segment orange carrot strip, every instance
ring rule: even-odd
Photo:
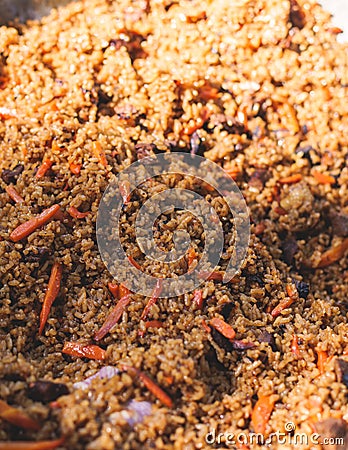
[[[292,352],[297,358],[301,356],[298,342],[298,338],[297,335],[294,334],[293,337],[291,344],[291,350]]]
[[[119,292],[119,288],[118,284],[114,283],[108,283],[108,288],[113,296],[114,298],[118,298]]]
[[[145,327],[146,329],[151,328],[160,328],[164,327],[164,323],[160,321],[156,320],[153,320],[145,322]]]
[[[91,359],[100,360],[104,360],[106,355],[105,350],[100,347],[96,345],[90,344],[83,344],[76,342],[68,342],[70,341],[64,343],[64,348],[63,346],[62,352],[71,356],[81,357],[79,358],[85,357]]]
[[[39,335],[41,335],[47,321],[52,305],[56,298],[59,293],[62,275],[62,267],[59,262],[55,262],[52,268],[50,277],[42,308],[40,316],[40,320]]]
[[[146,330],[149,328],[161,328],[165,326],[166,325],[162,322],[157,320],[151,320],[153,321],[149,321],[145,322],[145,328]],[[139,330],[138,333],[138,335],[142,337],[145,335],[145,331],[141,330]]]
[[[317,268],[323,268],[328,266],[336,262],[342,258],[347,250],[348,250],[348,238],[345,238],[341,243],[337,245],[332,247],[323,253],[320,260],[319,265],[318,263]]]
[[[92,143],[92,148],[95,156],[104,167],[106,167],[108,164],[105,153],[99,141],[97,141]]]
[[[47,171],[52,167],[53,163],[53,161],[46,159],[41,165],[38,169],[36,173],[36,178],[39,178],[37,179],[44,177]]]
[[[143,311],[140,319],[145,321],[153,305],[157,302],[158,298],[162,291],[163,285],[163,279],[159,278],[154,289],[152,296],[145,307]]]
[[[198,275],[199,278],[209,280],[221,281],[223,280],[224,272],[220,271],[212,271],[214,272],[206,271],[201,271]]]
[[[122,365],[121,369],[130,373],[134,376],[135,375],[140,379],[148,390],[159,400],[166,406],[169,408],[173,408],[173,402],[171,398],[149,377],[143,372],[131,366],[126,365]]]
[[[171,385],[171,383],[172,385],[174,381],[174,377],[169,375],[167,376],[165,376],[163,377],[166,382]]]
[[[286,177],[280,179],[279,182],[281,184],[293,184],[297,183],[302,180],[302,175],[300,174],[296,174]]]
[[[121,196],[122,196],[123,202],[126,206],[130,201],[131,194],[130,191],[130,183],[126,180],[119,182],[119,188]]]
[[[313,170],[312,173],[313,176],[319,184],[335,184],[336,180],[333,176],[324,174],[320,172]]]
[[[280,301],[278,305],[271,311],[271,315],[274,317],[276,317],[280,315],[283,310],[289,307],[295,302],[295,298],[291,298],[289,297]]]
[[[202,290],[195,290],[193,296],[193,302],[197,307],[197,308],[201,310],[203,307],[203,294]]]
[[[62,445],[65,439],[61,437],[60,439],[49,441],[38,441],[34,442],[26,441],[14,441],[8,442],[6,441],[0,442],[0,450],[52,450]]]
[[[286,286],[286,290],[289,297],[294,298],[298,298],[298,294],[297,290],[295,290],[293,285],[291,284],[287,284]]]
[[[326,351],[317,350],[317,366],[319,370],[320,374],[326,373],[325,372],[325,367],[326,363],[328,360],[328,355]]]
[[[204,319],[202,319],[202,323],[201,321],[202,326],[207,333],[211,333],[211,329],[208,325]]]
[[[111,311],[101,328],[98,330],[94,336],[94,340],[97,341],[101,340],[119,321],[127,305],[130,303],[131,299],[130,294],[125,295],[127,296],[122,297]]]
[[[119,286],[119,298],[121,298],[129,294],[130,294],[130,290],[125,286],[121,283]]]
[[[208,323],[225,337],[228,339],[234,339],[234,338],[236,334],[232,327],[223,320],[219,318],[214,318]]]
[[[264,434],[266,429],[266,426],[271,415],[274,407],[274,403],[273,396],[269,395],[270,396],[263,396],[259,398],[254,407],[252,412],[251,421],[253,428],[255,433],[259,433]]]
[[[139,270],[141,270],[141,266],[140,265],[132,256],[128,256],[128,259],[133,266]]]
[[[16,203],[20,203],[24,201],[24,200],[21,196],[11,184],[10,186],[6,186],[5,190],[12,200]]]
[[[193,263],[197,258],[197,254],[194,248],[192,247],[190,247],[188,251],[187,259],[188,269],[189,272],[192,271],[192,267],[191,267]]]
[[[72,206],[70,206],[68,210],[68,214],[69,213],[71,217],[78,219],[82,219],[86,217],[90,214],[90,211],[84,212],[80,212],[76,207]]]
[[[4,401],[0,400],[0,418],[14,425],[25,429],[38,431],[41,427],[40,424],[31,418],[24,412],[16,408],[9,405]]]
[[[75,175],[79,175],[81,170],[82,165],[77,163],[70,163],[69,168],[72,174],[73,173]]]
[[[38,228],[44,225],[54,217],[60,210],[60,206],[56,204],[45,210],[40,214],[15,228],[10,235],[10,239],[15,242],[17,242],[27,237]]]
[[[225,172],[235,181],[237,180],[239,175],[240,175],[241,171],[236,167],[234,168],[227,168],[229,169],[224,168]]]

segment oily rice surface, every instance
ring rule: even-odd
[[[347,168],[348,104],[347,100],[348,68],[347,46],[336,43],[337,30],[329,23],[329,15],[313,1],[204,1],[198,2],[85,0],[60,9],[38,23],[0,29],[0,149],[1,153],[0,282],[0,399],[29,413],[43,425],[38,432],[25,431],[0,421],[0,440],[43,440],[66,436],[64,449],[171,449],[222,448],[224,444],[206,444],[205,436],[209,431],[243,433],[255,432],[251,415],[257,399],[273,394],[275,405],[265,427],[265,433],[283,432],[286,422],[293,421],[298,432],[311,434],[316,423],[328,419],[348,419],[347,388],[334,370],[338,358],[343,360],[347,341],[347,253],[327,267],[317,268],[325,251],[344,242],[348,235]],[[98,253],[95,234],[96,212],[111,176],[146,154],[177,150],[201,154],[223,166],[235,178],[250,208],[252,223],[250,248],[237,282],[225,285],[216,280],[206,281],[202,287],[204,302],[201,310],[193,301],[193,294],[161,300],[152,308],[149,319],[162,321],[166,326],[145,330],[140,317],[148,299],[134,294],[121,320],[99,344],[108,352],[103,363],[64,355],[61,350],[65,341],[92,342],[115,302],[106,286],[112,279]],[[110,379],[95,378],[88,388],[72,387],[106,365],[121,368],[122,364],[133,365],[148,374],[173,399],[173,408],[162,405],[133,374],[121,371]],[[50,222],[16,244],[9,239],[12,229],[56,203],[64,213],[72,206],[91,213],[82,220],[65,216]],[[53,305],[42,337],[38,336],[40,310],[53,263],[59,261],[64,269],[60,292]],[[71,393],[52,405],[28,398],[28,386],[39,379],[65,383]],[[136,199],[132,199],[121,218],[127,252],[144,263],[133,240]],[[237,350],[219,332],[202,327],[202,319],[209,323],[214,316],[225,320],[236,332],[236,339],[253,344],[253,348]],[[185,223],[200,252],[201,231],[191,218],[174,214],[160,220],[159,231],[170,221],[173,229]],[[151,402],[151,412],[136,424],[126,421],[131,400]],[[224,230],[231,233],[234,226],[221,197],[207,193],[207,197],[224,222]],[[298,289],[298,298],[276,318],[269,313],[287,296],[287,285]],[[190,189],[192,181],[173,178],[158,180],[148,190],[179,185]],[[15,204],[4,189],[12,184],[25,201]],[[48,158],[53,164],[43,177],[36,178],[37,169]],[[322,370],[318,369],[318,352],[325,352],[329,359]],[[295,175],[295,182],[283,183],[284,178]],[[156,265],[145,269],[156,275]],[[298,342],[298,351],[294,351],[294,335]],[[238,448],[261,448],[256,444]],[[311,448],[305,445],[287,448]]]

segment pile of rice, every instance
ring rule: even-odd
[[[283,432],[288,421],[296,425],[296,432],[310,435],[317,429],[332,438],[332,423],[348,431],[347,380],[336,367],[347,358],[347,251],[334,263],[319,268],[324,252],[345,242],[348,235],[348,101],[348,46],[336,42],[337,29],[330,24],[330,16],[313,0],[172,1],[168,0],[84,0],[55,11],[38,23],[0,27],[0,207],[0,399],[23,411],[43,425],[39,431],[25,431],[0,419],[0,441],[66,439],[60,449],[144,449],[269,448],[263,445],[207,441],[207,433],[254,433],[252,414],[256,401],[271,394],[275,403],[264,433]],[[100,329],[115,302],[107,287],[113,280],[102,261],[97,248],[95,226],[98,206],[112,173],[116,174],[142,156],[167,151],[195,152],[218,163],[233,175],[249,206],[252,220],[250,248],[236,284],[210,280],[201,285],[204,301],[202,309],[197,308],[192,294],[158,301],[148,319],[163,321],[165,327],[145,329],[140,317],[148,298],[134,294],[120,322],[98,344],[108,352],[103,362],[68,356],[61,352],[66,340],[93,344],[93,335]],[[71,206],[91,213],[83,219],[67,218],[53,220],[16,244],[8,236],[17,226],[57,203],[65,213]],[[136,367],[152,378],[173,400],[173,408],[163,405],[137,378],[121,370],[111,370],[113,377],[96,377],[86,384],[78,384],[105,366],[121,369],[123,363]],[[58,260],[64,271],[59,295],[53,305],[43,334],[38,336],[39,317],[52,266]],[[64,394],[53,404],[32,395],[30,386],[41,379],[65,384]],[[201,325],[218,316],[235,329],[237,339],[254,345],[239,351],[217,331]],[[270,313],[287,295],[287,285],[298,291],[298,299],[276,317]],[[131,232],[137,206],[131,202],[125,211],[130,239],[124,242],[128,252],[136,252]],[[233,226],[220,197],[209,196],[227,231]],[[5,190],[12,184],[25,201],[15,204]],[[47,158],[54,163],[42,178],[35,177],[37,170]],[[274,442],[271,448],[313,448],[313,443],[283,446]],[[183,180],[163,178],[155,183],[174,186]],[[322,371],[317,362],[320,351],[329,357]],[[106,156],[107,166],[95,155],[96,144]],[[173,228],[183,219],[172,214]],[[344,445],[321,448],[347,448],[348,436]],[[139,253],[136,260],[141,264],[145,261]]]

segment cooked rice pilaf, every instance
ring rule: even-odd
[[[206,433],[283,433],[288,422],[296,425],[296,432],[310,435],[316,431],[324,437],[345,436],[345,444],[322,445],[323,449],[348,449],[348,328],[347,324],[348,176],[348,45],[336,43],[339,30],[330,23],[330,16],[313,0],[172,1],[168,0],[84,0],[54,11],[39,23],[0,27],[0,201],[1,205],[0,228],[0,449],[35,447],[12,447],[1,441],[60,441],[36,448],[56,448],[73,450],[151,449],[270,448],[252,443],[219,443]],[[98,205],[111,177],[138,159],[167,151],[194,152],[220,164],[235,179],[248,204],[252,220],[250,247],[237,281],[225,284],[220,281],[225,262],[197,291],[177,298],[160,299],[144,314],[149,299],[130,293],[116,284],[102,262],[96,243],[95,227]],[[158,220],[158,236],[164,247],[170,245],[171,232],[184,224],[194,239],[194,250],[177,270],[185,273],[200,255],[202,230],[193,218],[173,213]],[[135,215],[140,202],[135,194],[122,213],[123,244],[135,263],[156,276],[158,268],[148,263],[133,240]],[[159,179],[143,189],[145,199],[167,186],[194,188],[194,181],[175,176]],[[233,229],[233,220],[219,195],[207,192],[206,197],[219,215],[227,234]],[[321,448],[311,444],[271,444],[271,449]],[[120,296],[117,324],[102,330]],[[230,249],[224,249],[226,260]]]

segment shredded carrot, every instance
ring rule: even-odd
[[[17,242],[27,237],[38,228],[44,225],[54,217],[60,210],[60,206],[56,204],[45,210],[40,214],[15,228],[10,235],[10,239],[15,242]]]
[[[84,212],[80,212],[76,207],[72,206],[70,206],[68,210],[69,215],[74,218],[78,219],[82,219],[86,217],[90,214],[90,211]]]
[[[41,335],[47,321],[52,305],[56,298],[59,293],[62,275],[62,267],[59,262],[55,262],[52,268],[50,277],[42,308],[40,316],[40,320],[39,335]]]
[[[22,203],[24,200],[21,196],[11,184],[10,186],[6,186],[5,190],[12,200],[16,203]]]
[[[115,283],[110,283],[112,282],[108,283],[108,288],[110,291],[114,298],[118,298],[119,292],[119,285]]]
[[[146,331],[148,328],[161,328],[165,326],[163,322],[156,320],[151,320],[153,321],[149,321],[145,322],[145,327]],[[145,331],[141,330],[139,330],[138,335],[142,337],[145,335]]]
[[[328,266],[336,262],[342,258],[347,250],[348,250],[348,237],[347,237],[339,244],[332,247],[323,253],[321,257],[320,261],[316,268],[323,268]]]
[[[141,270],[141,266],[140,265],[132,256],[128,256],[128,259],[131,264],[136,268],[139,270]]]
[[[213,272],[207,271],[201,271],[198,275],[199,278],[209,280],[221,281],[223,280],[224,272],[222,271],[211,271]]]
[[[224,168],[225,172],[235,181],[239,178],[238,177],[241,173],[240,169],[236,167],[232,167],[234,168],[227,168],[229,169]]]
[[[152,307],[157,301],[162,291],[163,285],[163,279],[159,278],[154,289],[152,296],[145,307],[143,311],[141,316],[141,320],[146,320],[150,311]]]
[[[286,290],[289,297],[296,299],[298,298],[298,292],[294,286],[293,284],[288,283],[286,286]]]
[[[297,183],[302,180],[302,175],[300,174],[296,174],[286,177],[280,179],[279,182],[281,184],[293,184]]]
[[[207,333],[211,333],[211,329],[208,325],[204,319],[202,319],[202,323],[201,321],[202,326]]]
[[[125,297],[126,295],[130,294],[130,290],[124,285],[121,283],[119,286],[119,298]]]
[[[52,142],[51,147],[52,152],[55,153],[60,153],[62,151],[62,147],[58,144],[58,141],[54,139]]]
[[[325,366],[328,361],[328,355],[326,351],[317,350],[317,366],[319,370],[320,374],[326,373],[325,372]]]
[[[122,197],[123,202],[126,206],[130,201],[131,196],[130,189],[130,183],[126,180],[119,182],[119,187],[120,193]]]
[[[68,342],[70,341],[64,343],[64,348],[63,346],[62,352],[71,356],[81,357],[79,358],[85,357],[91,359],[100,360],[104,360],[106,355],[105,350],[100,347],[96,345],[90,344],[83,344],[76,342]]]
[[[338,34],[343,33],[343,30],[341,28],[337,27],[331,27],[327,29],[328,32],[334,34]]]
[[[40,178],[44,177],[48,170],[52,167],[53,163],[53,161],[52,161],[48,159],[44,160],[40,167],[38,169],[36,173],[36,178]]]
[[[4,401],[0,400],[0,418],[14,425],[25,429],[37,431],[41,428],[40,424],[31,418],[24,412],[16,408],[9,405]]]
[[[293,337],[291,344],[291,351],[298,359],[301,355],[298,342],[298,336],[294,334]]]
[[[170,385],[172,385],[174,381],[174,377],[169,375],[167,376],[165,376],[163,377],[166,382]]]
[[[70,163],[69,168],[72,174],[73,173],[75,175],[79,175],[81,170],[82,165],[77,163]]]
[[[260,396],[253,409],[251,418],[251,422],[255,433],[259,433],[263,434],[265,433],[267,424],[273,410],[275,401],[274,402],[273,395],[266,396]]]
[[[336,180],[333,176],[324,174],[320,172],[314,170],[313,169],[312,174],[316,181],[320,184],[335,184]]]
[[[13,441],[9,442],[5,441],[0,442],[0,450],[52,450],[62,445],[65,439],[61,437],[60,439],[49,441],[38,441],[34,442],[28,441]]]
[[[99,141],[94,141],[93,143],[92,141],[92,146],[93,152],[95,156],[104,167],[106,167],[108,164],[105,153]]]
[[[195,290],[193,296],[193,302],[197,307],[197,308],[201,310],[203,307],[203,294],[202,290]]]
[[[160,321],[156,320],[151,320],[153,321],[149,321],[145,322],[145,327],[146,329],[151,328],[160,328],[164,327],[164,323]]]
[[[283,310],[289,307],[295,302],[295,298],[289,297],[280,301],[278,305],[271,311],[271,315],[274,317],[276,317],[280,315]]]
[[[236,334],[232,327],[223,320],[219,318],[215,317],[208,323],[225,337],[228,339],[234,339],[234,338]]]
[[[197,254],[194,248],[192,247],[190,247],[188,251],[187,257],[188,271],[189,272],[190,272],[195,268],[191,266],[197,258]]]
[[[108,334],[111,329],[118,323],[126,307],[130,303],[131,299],[130,293],[121,298],[110,312],[101,328],[98,330],[94,336],[94,341],[98,341],[104,338],[106,334]]]
[[[150,378],[143,372],[131,366],[126,365],[122,365],[120,369],[126,371],[135,376],[137,376],[151,393],[166,406],[169,408],[173,408],[173,402],[171,398]]]

